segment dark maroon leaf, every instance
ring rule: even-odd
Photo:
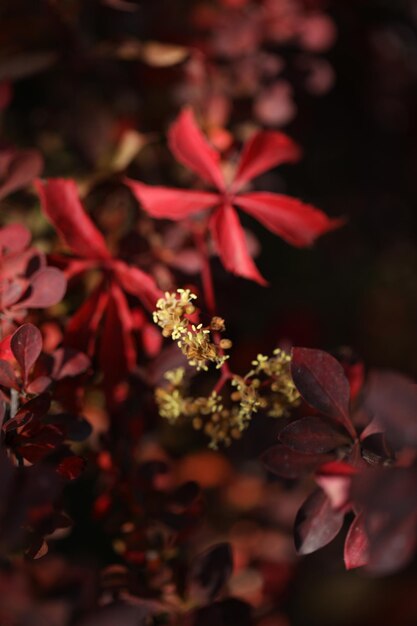
[[[319,466],[334,459],[334,456],[327,454],[305,454],[291,449],[283,445],[279,444],[270,448],[264,452],[261,458],[263,463],[268,470],[284,478],[293,479],[297,478],[316,469]]]
[[[57,467],[57,470],[60,475],[69,480],[74,480],[79,477],[84,470],[86,466],[86,461],[81,457],[73,455],[68,456],[61,460]]]
[[[16,360],[22,369],[24,380],[26,381],[28,373],[36,361],[40,354],[42,349],[42,336],[39,330],[32,324],[28,323],[21,326],[16,330],[11,339],[11,350]]]
[[[189,584],[191,597],[198,597],[201,601],[205,603],[214,599],[228,581],[231,575],[233,567],[233,562],[231,549],[229,543],[222,543],[214,546],[198,556],[192,565]]]
[[[294,382],[301,395],[307,403],[325,415],[341,422],[353,438],[355,433],[349,417],[349,410],[350,388],[342,366],[339,362],[326,352],[304,348],[294,348],[292,352],[291,371]]]
[[[183,507],[187,507],[191,505],[196,499],[200,494],[200,489],[199,484],[193,481],[188,482],[183,484],[174,491],[172,498],[173,503],[179,506]]]
[[[81,416],[64,413],[60,414],[49,415],[46,420],[46,423],[56,424],[61,428],[65,438],[71,441],[81,442],[88,438],[92,432],[92,428],[89,422]]]
[[[65,294],[67,283],[65,276],[60,270],[54,267],[46,267],[39,270],[30,277],[30,290],[27,296],[16,305],[20,308],[24,307],[37,308],[45,308],[56,304],[61,301]]]
[[[298,419],[287,426],[279,433],[279,439],[283,444],[292,449],[303,453],[312,454],[320,454],[329,452],[352,442],[347,432],[339,429],[329,421],[314,416]]]
[[[52,382],[51,378],[47,376],[39,376],[30,382],[26,387],[26,391],[30,394],[40,394],[46,391]]]
[[[363,519],[361,514],[359,514],[353,520],[346,537],[344,548],[344,560],[345,566],[348,570],[364,566],[368,563],[369,557],[369,547],[368,538],[366,534]]]
[[[3,427],[6,432],[13,430],[28,423],[33,419],[38,419],[46,415],[50,407],[50,396],[46,393],[44,393],[30,400],[23,405],[12,419],[7,422]]]
[[[1,173],[2,180],[0,184],[0,200],[9,194],[31,183],[41,172],[43,168],[43,160],[39,152],[35,150],[25,150],[17,151],[12,150],[3,152],[2,164],[3,170]]]
[[[296,517],[294,529],[294,537],[296,549],[299,554],[304,555],[312,553],[330,543],[336,536],[342,527],[344,519],[344,512],[332,508],[329,498],[320,488],[310,495],[299,510]]]
[[[374,371],[369,374],[365,388],[363,407],[371,419],[375,419],[378,425],[383,428],[392,444],[397,446],[417,444],[417,385],[410,379],[398,373],[387,371]]]
[[[0,385],[5,386],[3,387],[18,389],[19,387],[17,379],[13,369],[9,362],[4,360],[0,360]]]

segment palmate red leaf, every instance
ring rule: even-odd
[[[67,326],[65,337],[66,344],[85,352],[90,356],[94,353],[97,339],[97,331],[109,301],[109,296],[103,281],[95,290],[71,318]]]
[[[35,184],[40,199],[43,212],[64,241],[75,254],[89,259],[94,258],[104,260],[111,259],[103,236],[90,219],[80,201],[75,181],[68,179],[49,179],[44,182],[37,180]]]
[[[52,267],[46,267],[39,270],[30,277],[30,291],[28,295],[14,305],[14,308],[45,308],[56,304],[61,301],[64,296],[66,291],[67,283],[65,276],[59,269]]]
[[[22,370],[24,381],[26,381],[30,370],[38,358],[42,350],[42,336],[40,331],[32,324],[28,323],[19,327],[12,336],[10,345],[12,353]]]
[[[155,308],[157,300],[162,296],[162,292],[158,287],[153,277],[136,267],[127,266],[123,261],[115,261],[113,266],[116,275],[119,280],[121,285],[126,292],[139,298],[144,305],[152,312]]]
[[[284,195],[265,192],[252,192],[236,196],[234,201],[238,206],[260,222],[268,229],[282,238],[293,246],[304,247],[311,245],[317,237],[337,228],[344,222],[339,219],[330,219],[326,214],[312,206],[304,203],[297,199]]]
[[[332,451],[351,442],[349,435],[330,422],[318,417],[313,416],[299,419],[291,423],[281,430],[279,436],[279,440],[286,446],[292,449],[303,453],[312,454],[320,454]]]
[[[334,455],[326,454],[305,454],[291,449],[283,445],[278,444],[266,450],[262,455],[261,459],[266,469],[274,473],[283,478],[294,479],[298,478],[314,470],[321,465],[334,459]]]
[[[246,237],[238,216],[233,207],[229,205],[225,205],[215,211],[210,220],[210,227],[217,251],[224,266],[227,270],[239,276],[255,281],[264,286],[268,285],[258,270],[253,260],[248,251]]]
[[[174,220],[180,220],[192,215],[213,207],[220,203],[220,199],[218,194],[204,191],[199,191],[176,189],[159,186],[151,186],[129,179],[125,179],[125,182],[130,189],[137,200],[146,212],[156,218],[164,218]]]
[[[365,529],[362,515],[358,514],[353,520],[347,534],[344,546],[344,562],[347,570],[353,569],[367,565],[369,558],[369,541]]]
[[[232,188],[236,192],[249,181],[272,168],[284,163],[290,163],[297,162],[301,156],[301,151],[294,141],[284,134],[279,132],[257,132],[249,139],[245,145],[240,158]]]
[[[28,185],[37,177],[41,174],[43,167],[43,159],[39,152],[35,150],[24,150],[18,151],[12,150],[0,152],[0,176],[2,181],[0,185],[0,199],[17,190]]]
[[[325,415],[336,420],[344,426],[351,437],[355,438],[356,434],[349,416],[350,388],[342,367],[338,361],[329,354],[323,351],[304,348],[292,348],[291,373],[295,384],[301,395],[308,404]]]
[[[329,498],[320,488],[311,494],[300,508],[297,514],[294,527],[294,537],[296,549],[299,555],[304,555],[309,554],[323,547],[332,541],[340,531],[342,527],[344,519],[344,512],[332,508]]]
[[[109,391],[122,380],[128,371],[133,368],[136,363],[136,350],[132,335],[132,329],[133,325],[129,308],[125,297],[123,293],[117,286],[113,284],[110,290],[109,298],[105,314],[104,326],[102,332],[100,346],[100,363],[104,376],[105,384]]]
[[[205,181],[221,190],[225,190],[225,183],[221,170],[219,166],[220,156],[218,152],[210,146],[196,122],[192,109],[185,107],[171,126],[168,133],[168,140],[169,146],[176,159],[186,167],[198,174]]]

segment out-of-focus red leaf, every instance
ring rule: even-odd
[[[152,276],[136,267],[131,267],[120,261],[115,261],[114,266],[114,270],[119,280],[121,285],[125,291],[139,298],[144,305],[151,311],[155,311],[156,302],[163,294],[156,284]]]
[[[292,245],[302,247],[311,245],[317,237],[340,226],[343,220],[329,218],[326,214],[312,206],[304,203],[297,199],[284,195],[265,192],[252,192],[236,196],[235,203],[273,232]]]
[[[30,277],[30,290],[29,295],[15,305],[20,308],[24,307],[37,308],[45,308],[56,304],[61,301],[65,294],[67,283],[65,276],[59,269],[52,267],[44,267]]]
[[[225,205],[215,211],[210,220],[210,227],[217,251],[225,268],[232,273],[257,282],[264,286],[268,284],[259,272],[255,264],[248,251],[245,233],[241,225],[237,214],[231,205]]]
[[[353,520],[347,534],[344,546],[344,560],[345,566],[348,570],[364,566],[368,563],[369,557],[369,545],[368,538],[366,534],[363,519],[361,514],[359,514]]]
[[[212,547],[197,557],[191,567],[190,577],[188,585],[191,596],[194,600],[198,599],[200,604],[205,604],[215,599],[218,594],[227,582],[231,575],[233,566],[233,561],[231,549],[229,543],[221,543]]]
[[[67,326],[66,335],[66,341],[72,346],[84,351],[89,355],[93,355],[97,338],[97,331],[109,301],[109,295],[107,291],[103,289],[104,285],[102,282],[71,318]]]
[[[163,218],[175,220],[180,220],[191,215],[213,207],[219,203],[220,199],[218,195],[214,193],[204,191],[175,189],[159,186],[151,186],[129,179],[125,179],[126,183],[131,190],[133,194],[145,211],[155,218]]]
[[[415,445],[417,441],[417,384],[406,376],[390,371],[371,371],[366,382],[362,407],[376,423],[386,431],[388,439],[392,444],[400,446]]]
[[[30,370],[38,358],[42,350],[42,336],[39,330],[32,324],[28,323],[21,326],[16,330],[11,339],[11,349],[15,358],[22,370],[24,380],[26,381]]]
[[[170,128],[168,134],[169,147],[177,160],[196,173],[204,180],[221,190],[225,189],[225,182],[219,164],[219,153],[210,146],[205,138],[196,122],[193,112],[190,108],[185,108],[180,114]]]
[[[30,184],[35,178],[41,174],[43,167],[43,160],[39,152],[35,150],[27,150],[17,151],[11,150],[0,153],[0,174],[1,178],[0,187],[0,199],[17,190]]]
[[[297,162],[301,156],[301,151],[294,141],[284,134],[279,132],[259,132],[254,135],[245,145],[241,155],[233,185],[233,191],[237,191],[249,181],[272,168],[284,163]]]
[[[103,260],[109,259],[110,255],[103,236],[90,219],[80,201],[76,185],[73,180],[59,179],[50,179],[44,182],[36,180],[36,188],[40,198],[43,211],[64,241],[74,253],[86,258],[95,258]]]
[[[10,388],[19,389],[18,382],[14,371],[12,367],[9,362],[4,360],[0,360],[0,385],[5,386],[3,387]]]
[[[20,252],[26,249],[30,243],[31,239],[31,233],[24,225],[17,223],[9,224],[0,229],[0,247],[3,251],[5,250],[9,253],[15,253]]]
[[[350,388],[342,367],[339,362],[326,352],[304,348],[292,348],[291,371],[294,382],[301,395],[307,403],[325,415],[338,421],[343,425],[351,436],[355,438],[355,432],[349,416]]]
[[[312,454],[320,454],[332,451],[341,446],[349,444],[351,440],[348,434],[338,429],[336,425],[319,417],[314,416],[299,419],[291,423],[281,430],[279,436],[279,440],[286,446],[292,449],[303,453]]]
[[[57,472],[65,478],[69,480],[73,480],[77,478],[81,475],[84,470],[86,466],[86,461],[81,457],[73,455],[70,455],[61,460],[57,467]]]
[[[315,469],[319,466],[334,459],[334,456],[327,454],[304,454],[279,444],[270,448],[264,452],[261,458],[263,463],[268,470],[284,478],[293,479],[297,478]]]
[[[294,529],[295,546],[298,553],[304,555],[312,553],[330,543],[336,536],[342,527],[344,519],[344,512],[332,508],[330,500],[322,490],[318,489],[311,494],[299,510],[296,517]]]
[[[146,354],[152,358],[159,354],[162,347],[163,341],[162,334],[158,331],[160,330],[153,325],[146,322],[141,333],[143,346]]]
[[[90,359],[83,353],[67,347],[62,348],[58,348],[53,355],[54,362],[52,375],[55,380],[60,380],[66,377],[75,377],[85,372],[90,367]]]
[[[25,389],[27,393],[34,394],[39,394],[44,392],[48,389],[52,382],[51,378],[47,376],[39,376],[33,380],[27,385]]]
[[[124,378],[127,372],[135,366],[136,362],[136,350],[132,336],[132,321],[129,308],[125,297],[123,293],[116,285],[112,285],[109,299],[105,315],[104,327],[102,333],[100,349],[100,362],[105,378],[105,382],[109,390]]]

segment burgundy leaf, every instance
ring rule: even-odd
[[[346,537],[344,548],[344,560],[345,566],[348,570],[364,566],[368,563],[369,557],[369,545],[368,538],[366,534],[363,519],[361,513],[354,518],[352,522]]]
[[[357,436],[350,420],[349,413],[350,388],[342,367],[339,362],[326,352],[304,348],[292,348],[291,372],[294,382],[301,395],[308,404],[324,414],[340,422],[346,429],[353,439]]]
[[[311,494],[299,510],[296,517],[294,529],[295,546],[298,553],[302,555],[310,554],[330,543],[336,536],[342,527],[344,519],[344,512],[333,509],[329,499],[320,488]]]
[[[30,277],[30,292],[28,296],[19,302],[16,306],[20,307],[41,308],[45,308],[56,304],[61,301],[65,294],[67,283],[65,276],[59,269],[52,267],[44,267]]]
[[[49,394],[44,393],[28,401],[23,405],[20,408],[14,417],[4,424],[4,431],[9,432],[27,424],[33,420],[37,420],[45,416],[48,412],[50,407],[51,401]]]
[[[313,416],[299,419],[291,423],[282,430],[279,435],[279,440],[286,446],[292,449],[303,453],[312,454],[320,454],[332,451],[351,442],[350,438],[347,433],[340,430],[330,422],[318,417]]]
[[[31,240],[31,233],[26,227],[19,223],[12,223],[14,224],[9,224],[0,229],[0,248],[7,251],[9,253],[14,253],[21,252],[27,248]]]
[[[323,463],[333,460],[334,456],[327,454],[306,454],[290,449],[283,445],[277,445],[270,448],[263,453],[262,458],[262,462],[268,470],[284,478],[294,479],[304,475],[314,470]]]
[[[0,360],[0,385],[9,388],[19,389],[19,387],[17,379],[13,369],[9,362],[4,360]]]
[[[81,475],[84,470],[86,466],[86,461],[81,457],[74,455],[70,455],[61,460],[57,467],[57,472],[65,478],[69,480],[73,480],[77,478]]]
[[[42,337],[41,332],[32,324],[28,323],[21,326],[16,330],[11,339],[11,350],[16,360],[22,369],[24,381],[26,381],[30,370],[38,358],[42,350]]]
[[[406,445],[415,445],[417,441],[417,384],[406,376],[390,371],[374,371],[369,374],[365,387],[363,409],[369,414],[370,418],[376,420],[377,425],[385,430],[390,441],[395,445],[401,446]]]
[[[54,362],[52,376],[55,380],[60,380],[66,377],[75,377],[85,372],[90,367],[90,359],[83,353],[67,347],[59,348],[53,352],[53,356]]]

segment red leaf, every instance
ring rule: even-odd
[[[347,534],[344,547],[344,560],[345,566],[348,570],[364,566],[368,563],[369,557],[369,544],[364,525],[362,515],[360,514],[355,517],[352,523]]]
[[[330,422],[326,421],[319,417],[306,417],[297,420],[285,427],[279,434],[279,439],[283,444],[292,449],[303,453],[312,454],[320,454],[334,450],[351,442],[350,438],[346,432],[342,432]]]
[[[28,297],[18,302],[15,307],[45,308],[52,306],[61,301],[65,294],[67,283],[65,276],[59,269],[52,267],[47,267],[41,269],[30,277],[30,292]]]
[[[63,240],[74,253],[86,258],[93,258],[105,260],[111,258],[103,236],[90,219],[80,201],[76,185],[73,180],[59,179],[50,179],[45,182],[36,181],[36,188],[40,198],[43,211]]]
[[[25,250],[28,246],[31,240],[31,233],[26,227],[18,223],[12,223],[0,229],[0,247],[4,251],[15,253]]]
[[[225,189],[225,182],[219,164],[220,157],[218,152],[211,147],[205,138],[197,124],[193,113],[190,108],[186,108],[179,115],[170,128],[168,134],[168,138],[169,146],[176,159],[186,167],[197,173],[199,177],[221,190]]]
[[[16,330],[11,339],[11,349],[14,356],[21,368],[23,373],[23,377],[26,382],[28,373],[38,358],[42,350],[42,336],[40,331],[33,325],[29,323],[21,326]]]
[[[311,245],[317,237],[342,225],[344,220],[336,219],[330,219],[326,214],[312,206],[304,203],[297,199],[284,195],[265,192],[253,192],[236,196],[233,202],[259,221],[268,229],[292,245],[302,247]]]
[[[6,151],[1,154],[0,159],[1,176],[2,182],[0,185],[0,199],[17,190],[30,184],[42,172],[43,166],[43,160],[39,152],[35,150],[23,150],[21,151]]]
[[[0,385],[1,385],[7,388],[11,388],[18,389],[19,387],[17,379],[13,369],[9,362],[4,360],[0,360]]]
[[[237,214],[231,205],[225,205],[215,211],[210,220],[210,227],[217,251],[225,268],[232,273],[257,282],[265,287],[267,283],[258,270],[248,251],[245,233],[241,225]]]
[[[312,553],[330,543],[336,536],[342,527],[344,519],[344,512],[332,508],[330,501],[320,488],[310,495],[299,510],[296,517],[294,529],[295,546],[298,554],[304,555]]]
[[[46,415],[50,407],[51,402],[50,397],[47,393],[44,393],[26,402],[19,410],[14,417],[7,422],[2,428],[7,432],[9,432],[27,424],[33,420],[38,419]]]
[[[163,218],[175,220],[180,220],[191,215],[213,207],[220,202],[219,194],[203,191],[194,191],[157,186],[151,186],[129,179],[124,180],[139,203],[147,213],[156,218]]]
[[[262,458],[262,462],[268,470],[283,478],[294,479],[312,471],[322,464],[334,459],[333,455],[317,454],[304,454],[290,449],[283,445],[277,445],[270,448],[263,453]]]
[[[162,296],[162,292],[158,287],[153,277],[136,267],[131,267],[120,261],[115,261],[114,265],[114,269],[122,287],[126,292],[139,298],[142,302],[151,312],[155,310],[157,300]]]
[[[245,145],[240,158],[235,179],[232,187],[235,192],[252,179],[269,170],[283,163],[295,162],[299,160],[301,156],[301,151],[292,139],[280,132],[259,132],[249,139]]]
[[[100,352],[100,362],[105,378],[105,384],[111,389],[124,378],[129,370],[133,368],[136,363],[136,351],[132,336],[132,321],[129,308],[125,297],[123,293],[116,285],[112,285],[109,299],[105,315],[104,327],[102,332]]]
[[[339,421],[344,427],[354,439],[356,435],[349,417],[350,388],[342,367],[339,362],[326,352],[304,348],[294,348],[292,352],[291,371],[294,382],[301,395],[307,403],[327,416]]]
[[[94,353],[98,328],[108,304],[109,296],[108,292],[104,290],[104,283],[102,283],[96,289],[77,311],[70,320],[67,326],[66,333],[66,340],[72,346],[81,350],[91,356]]]

